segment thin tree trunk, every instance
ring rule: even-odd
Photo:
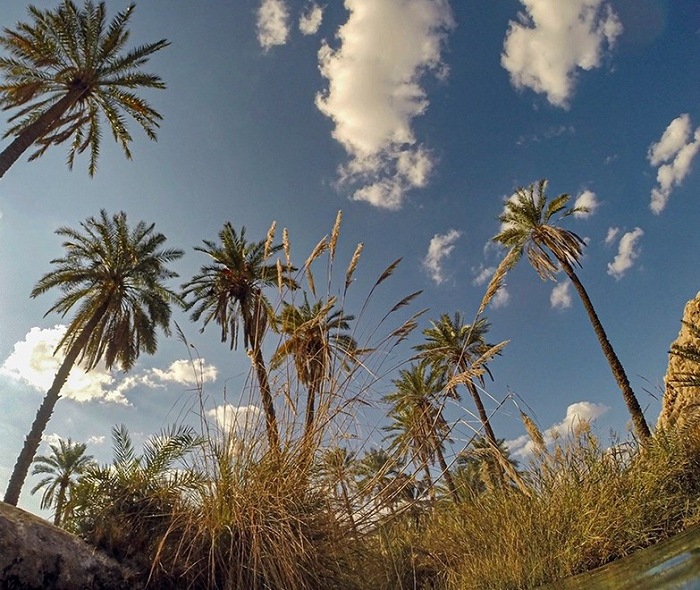
[[[38,410],[34,421],[15,465],[5,493],[4,502],[16,506],[23,486],[35,455],[40,444],[42,435],[50,419],[56,403],[60,397],[60,392],[68,377],[71,370],[87,344],[91,334],[102,319],[104,313],[109,306],[109,298],[107,298],[100,309],[96,312],[82,330],[80,335],[67,352],[66,356],[55,376],[52,386],[46,394]]]
[[[58,120],[79,100],[85,89],[76,89],[70,91],[35,121],[26,127],[0,154],[0,179],[7,171],[19,158],[26,150],[52,129]]]
[[[441,469],[449,491],[456,505],[460,503],[460,499],[451,473],[446,462],[442,449],[438,446],[436,449],[436,453],[439,465]]]
[[[281,449],[276,416],[273,399],[269,382],[268,376],[261,349],[254,343],[251,353],[251,358],[257,377],[260,389],[261,399],[265,416],[266,428],[269,446],[273,453],[279,455]]]
[[[435,492],[434,485],[430,471],[430,468],[427,462],[423,462],[423,469],[428,490],[430,499],[433,503],[435,500]]]
[[[50,419],[57,401],[60,397],[60,392],[82,350],[81,346],[76,345],[71,348],[56,374],[52,385],[46,394],[38,410],[30,431],[25,440],[24,445],[17,459],[4,496],[4,502],[16,506],[23,486],[35,455],[41,442],[42,435]]]
[[[306,442],[310,442],[314,425],[315,415],[316,381],[308,385],[307,398],[303,439]]]
[[[56,505],[55,510],[54,520],[53,524],[56,526],[60,526],[62,519],[64,509],[65,505],[66,495],[68,484],[64,482],[62,482],[59,487],[59,491]]]
[[[470,380],[466,384],[476,406],[479,418],[484,428],[485,438],[491,447],[494,453],[501,453],[500,448],[483,403],[475,385]],[[504,478],[502,469],[498,463],[496,461],[487,463],[494,479],[494,483],[498,484],[503,483]],[[466,372],[468,368],[465,364],[461,369]]]
[[[347,514],[354,532],[357,533],[357,526],[353,514],[352,506],[350,501],[349,494],[345,481],[342,478],[340,481],[341,493]]]
[[[611,368],[614,377],[622,393],[625,402],[631,415],[635,430],[642,444],[648,442],[651,437],[651,432],[644,416],[643,412],[631,387],[625,371],[608,338],[586,291],[570,264],[565,260],[559,260],[565,272],[575,287],[582,301],[593,327],[604,354]]]

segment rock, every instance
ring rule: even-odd
[[[697,423],[700,416],[700,386],[687,384],[688,379],[695,376],[700,383],[700,363],[696,360],[672,352],[669,356],[669,362],[666,375],[664,380],[665,388],[658,424],[659,429],[668,429]],[[678,347],[695,350],[700,356],[700,292],[696,297],[688,302],[685,307],[679,335],[672,345],[671,350]]]
[[[0,588],[10,590],[86,590],[90,589],[109,590],[128,590],[144,588],[138,574],[101,553],[78,538],[34,515],[0,501]]]

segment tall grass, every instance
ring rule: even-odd
[[[446,575],[445,587],[459,589],[485,588],[494,589],[529,588],[595,568],[669,536],[697,520],[700,508],[700,447],[677,434],[658,434],[652,443],[642,450],[635,444],[604,447],[583,423],[577,431],[556,443],[554,449],[540,454],[526,473],[531,494],[527,495],[512,487],[491,490],[457,506],[445,503],[432,513],[426,525],[422,547]]]
[[[346,355],[334,356],[316,389],[316,410],[312,435],[307,437],[304,410],[309,385],[299,378],[294,360],[290,356],[271,373],[281,440],[281,453],[268,453],[264,426],[254,412],[236,414],[233,424],[210,419],[211,397],[206,393],[198,358],[190,357],[198,381],[192,406],[199,418],[199,431],[177,427],[146,443],[143,456],[137,455],[126,431],[115,430],[115,462],[83,477],[70,500],[66,526],[106,551],[141,568],[150,588],[245,590],[282,589],[394,590],[399,589],[526,589],[594,568],[673,534],[700,518],[700,438],[697,427],[659,433],[641,449],[635,442],[602,444],[585,422],[548,445],[532,419],[522,414],[533,444],[532,462],[516,471],[501,449],[473,448],[470,456],[482,462],[482,477],[454,503],[437,482],[444,473],[409,472],[400,459],[368,446],[373,431],[361,424],[365,409],[373,405],[380,382],[408,357],[395,354],[416,327],[421,311],[395,321],[420,293],[404,296],[368,329],[363,327],[375,292],[397,270],[397,260],[380,274],[354,315],[351,336],[359,345]],[[283,256],[275,261],[280,279],[276,308],[307,298],[335,303],[344,314],[362,252],[360,243],[345,266],[336,260],[341,220],[339,214],[329,236],[321,239],[298,271],[293,267],[289,233],[283,229]],[[476,313],[475,324],[502,285],[513,258],[505,258],[497,270]],[[480,376],[483,366],[506,345],[502,342],[485,352],[469,371],[452,377],[459,382]],[[255,405],[257,392],[250,380],[239,397],[239,405]],[[306,296],[288,289],[282,273],[295,273],[294,282],[308,286]],[[489,463],[498,460],[505,477],[489,480]],[[282,343],[283,334],[268,333],[267,347]],[[265,251],[270,252],[276,229],[273,225],[267,235]]]

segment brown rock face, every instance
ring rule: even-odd
[[[678,337],[671,346],[672,352],[669,356],[669,363],[665,379],[665,391],[658,423],[658,427],[664,429],[681,426],[689,421],[696,422],[700,416],[700,363],[698,359],[688,358],[682,351],[693,351],[700,355],[700,292],[696,297],[688,302],[685,307],[680,331]],[[692,383],[693,379],[697,381],[698,385]]]
[[[32,514],[4,503],[0,501],[0,589],[24,590],[86,590],[90,589],[111,590],[124,590],[141,589],[143,585],[136,574],[75,537]]]

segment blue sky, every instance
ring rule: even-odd
[[[506,0],[491,3],[439,0],[349,0],[325,4],[293,0],[152,0],[138,5],[130,23],[134,45],[166,38],[172,45],[154,56],[145,69],[159,74],[169,87],[147,96],[164,118],[157,143],[149,142],[135,126],[132,162],[105,136],[96,177],[90,179],[81,158],[72,172],[65,167],[66,151],[55,147],[36,162],[18,161],[0,182],[0,429],[0,480],[4,485],[54,369],[50,352],[62,318],[43,315],[53,301],[51,293],[30,301],[31,288],[61,251],[57,227],[73,226],[104,208],[151,222],[187,255],[175,265],[184,282],[207,261],[192,248],[215,236],[227,219],[262,241],[272,221],[289,230],[293,254],[300,265],[343,210],[337,267],[344,269],[359,241],[365,246],[346,311],[355,314],[380,272],[399,256],[404,259],[394,276],[380,286],[359,329],[363,334],[402,296],[423,289],[414,309],[430,308],[419,324],[457,310],[472,318],[502,252],[488,243],[499,228],[497,218],[512,191],[547,177],[551,196],[566,192],[591,209],[588,216],[568,219],[568,227],[588,241],[580,275],[651,423],[656,420],[668,348],[678,332],[683,305],[700,290],[698,237],[700,177],[696,155],[700,148],[700,12],[695,0]],[[509,395],[530,407],[541,429],[569,424],[575,415],[592,418],[603,438],[611,428],[625,437],[629,415],[574,290],[564,280],[547,284],[524,262],[508,276],[505,289],[487,310],[491,342],[511,341],[492,365],[486,405],[493,411]],[[91,454],[108,461],[110,426],[124,422],[139,440],[180,419],[192,420],[192,386],[187,347],[175,338],[161,338],[158,355],[142,358],[129,374],[95,371],[67,389],[45,434],[89,442]],[[246,388],[250,360],[220,343],[216,327],[201,333],[183,312],[174,315],[206,365],[206,411],[228,404],[255,405]],[[523,430],[515,405],[507,400],[493,416],[494,430],[518,451]],[[382,378],[366,394],[378,397],[419,338],[420,332],[382,363]],[[371,444],[379,444],[378,409],[359,412],[356,430]],[[3,5],[0,25],[10,27],[27,16],[25,3]],[[466,401],[447,409],[450,419],[472,421]],[[20,505],[37,511],[39,499],[24,492]],[[456,435],[456,451],[470,433],[466,424]],[[109,0],[110,15],[128,4]]]

